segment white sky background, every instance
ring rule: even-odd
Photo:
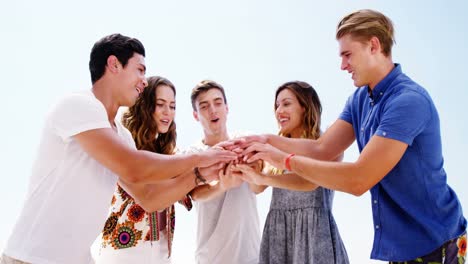
[[[325,1],[204,1],[46,1],[0,0],[0,46],[2,60],[0,64],[1,98],[3,111],[0,133],[0,198],[2,202],[0,232],[0,250],[4,246],[21,208],[45,116],[49,106],[67,92],[91,88],[88,66],[89,54],[92,45],[102,36],[117,32],[140,39],[146,47],[147,75],[161,75],[171,80],[177,88],[177,106],[178,146],[187,146],[202,137],[201,127],[192,117],[189,95],[192,87],[200,80],[210,78],[225,86],[230,110],[228,124],[229,130],[244,130],[260,133],[276,133],[277,128],[273,112],[274,91],[283,82],[302,79],[315,87],[322,101],[324,112],[322,117],[324,130],[337,118],[347,98],[354,89],[350,76],[341,70],[337,43],[334,37],[336,24],[345,15],[354,10],[365,8],[377,9],[389,16],[395,23],[397,45],[393,48],[394,61],[402,64],[403,71],[428,90],[438,108],[441,122],[445,163],[449,183],[457,193],[467,216],[468,196],[464,152],[468,146],[468,140],[463,131],[468,131],[468,120],[465,116],[468,99],[468,75],[466,71],[468,36],[466,12],[468,7],[467,1]],[[359,197],[341,193],[335,193],[334,214],[352,263],[381,263],[369,260],[373,236],[370,200],[368,193]],[[196,222],[195,211],[188,213],[178,205],[173,263],[192,263],[193,257]],[[268,212],[271,190],[257,197],[262,226]],[[359,154],[354,144],[346,153],[345,160],[354,162]]]

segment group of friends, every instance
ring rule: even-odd
[[[47,116],[25,203],[0,260],[0,264],[21,263],[67,264],[100,263],[169,263],[175,224],[175,202],[190,210],[194,201],[198,217],[195,259],[198,264],[303,263],[319,264],[350,263],[332,212],[334,190],[359,196],[370,190],[374,225],[374,239],[371,258],[396,263],[466,263],[466,222],[457,195],[448,185],[443,163],[439,116],[432,100],[426,90],[402,72],[402,66],[392,61],[394,30],[391,20],[380,12],[366,9],[350,13],[339,22],[336,33],[342,69],[350,73],[357,89],[349,98],[339,118],[325,131],[320,130],[322,108],[318,94],[310,84],[302,81],[292,81],[280,85],[275,94],[274,109],[279,128],[279,135],[239,135],[227,132],[228,103],[223,85],[211,80],[200,81],[192,90],[191,99],[194,117],[203,127],[203,138],[188,149],[179,150],[176,146],[175,102],[176,89],[172,82],[161,76],[146,77],[145,48],[139,40],[118,34],[109,35],[96,42],[91,51],[89,65],[92,83],[92,90],[70,94],[58,102]],[[255,195],[264,191],[269,185],[273,188],[270,208],[261,235]],[[342,162],[343,153],[355,140],[361,154],[355,162]],[[90,247],[98,235],[100,243],[96,255],[92,257]],[[129,107],[119,120],[115,120],[120,106]]]

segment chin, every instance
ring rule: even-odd
[[[160,134],[164,134],[168,132],[169,128],[164,128],[162,129],[158,129],[158,133]]]

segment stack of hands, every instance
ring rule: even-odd
[[[288,154],[279,150],[271,145],[267,144],[267,136],[263,135],[253,135],[226,141],[219,143],[203,153],[207,160],[217,160],[221,159],[221,161],[199,168],[200,174],[212,185],[219,183],[221,188],[225,190],[239,186],[244,182],[257,185],[264,185],[263,180],[268,176],[262,173],[264,162],[268,163],[272,166],[279,169],[284,169],[284,160]]]

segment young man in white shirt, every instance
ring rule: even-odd
[[[258,263],[260,239],[259,219],[257,210],[256,197],[249,185],[241,180],[239,176],[231,174],[230,163],[224,171],[220,171],[219,182],[214,185],[205,185],[195,188],[191,193],[197,209],[198,217],[196,251],[195,256],[197,264],[210,264],[214,263],[233,264],[243,264]],[[194,118],[202,125],[204,136],[203,140],[190,148],[190,152],[197,152],[206,150],[223,141],[230,139],[226,126],[228,108],[224,88],[219,84],[212,81],[201,81],[192,91],[191,98]]]
[[[89,65],[93,89],[67,96],[54,106],[46,119],[37,158],[33,167],[26,199],[22,210],[4,251],[0,263],[82,264],[91,262],[90,247],[103,226],[117,181],[126,189],[145,210],[157,210],[165,207],[159,202],[167,194],[163,192],[154,192],[149,184],[176,182],[184,186],[186,194],[196,186],[196,176],[192,170],[196,166],[216,169],[219,162],[225,162],[233,159],[235,155],[229,152],[211,151],[189,155],[162,155],[136,149],[129,131],[114,120],[119,107],[133,105],[139,95],[147,85],[144,47],[139,40],[116,34],[105,37],[95,43],[91,52]],[[209,175],[207,169],[200,168],[200,173],[205,176]]]

